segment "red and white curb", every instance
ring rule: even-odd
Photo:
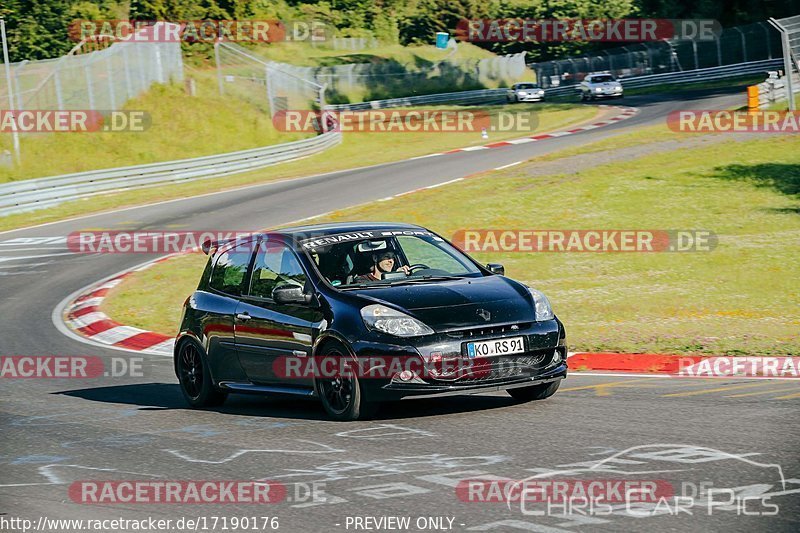
[[[614,123],[625,120],[634,116],[639,112],[639,109],[625,106],[597,106],[604,108],[610,108],[620,110],[619,114],[607,119],[582,126],[565,130],[544,134],[529,136],[506,141],[500,141],[484,145],[465,147],[417,157],[411,159],[420,159],[454,153],[476,151],[529,143],[554,138],[566,136],[607,126]]]
[[[119,350],[167,356],[173,356],[174,337],[121,324],[112,320],[100,310],[100,306],[109,291],[121,283],[127,276],[147,269],[174,256],[169,255],[148,262],[91,285],[67,297],[53,312],[53,322],[61,332],[82,342]]]

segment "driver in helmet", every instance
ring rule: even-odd
[[[372,255],[373,265],[372,270],[368,273],[363,275],[357,276],[354,281],[357,282],[365,282],[378,281],[382,279],[382,273],[394,272],[398,262],[395,254],[390,251],[385,251],[378,253]],[[410,274],[409,266],[403,266],[397,268],[397,271],[401,271],[408,275]]]

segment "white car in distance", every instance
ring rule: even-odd
[[[602,73],[598,74],[590,74],[585,77],[578,87],[582,101],[604,98],[619,98],[623,97],[623,88],[620,82],[615,79],[610,73]]]
[[[535,83],[529,82],[515,83],[507,92],[507,99],[509,103],[518,102],[530,102],[545,101],[545,91]]]

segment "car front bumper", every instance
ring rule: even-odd
[[[554,382],[566,378],[567,374],[567,365],[565,361],[558,365],[537,374],[519,377],[490,380],[480,383],[473,382],[468,384],[460,384],[456,381],[451,384],[431,383],[424,384],[391,382],[383,387],[383,391],[388,395],[395,398],[412,397],[419,398],[438,397],[454,395],[466,395],[500,391]]]
[[[541,95],[535,94],[537,95],[526,94],[528,95],[516,95],[516,99],[521,102],[528,101],[540,101],[544,99],[546,95]]]
[[[357,358],[378,361],[379,365],[386,364],[386,370],[374,372],[359,381],[369,398],[378,401],[399,399],[409,396],[436,396],[454,394],[472,394],[534,385],[565,378],[567,371],[567,351],[564,342],[564,328],[556,318],[548,321],[505,325],[442,333],[415,339],[404,339],[410,344],[396,344],[400,339],[394,337],[390,343],[385,335],[380,338],[362,339],[352,343]],[[467,345],[472,342],[509,338],[524,336],[524,352],[469,359]],[[399,369],[412,370],[413,374],[400,375]],[[433,361],[436,356],[441,357],[441,366],[437,367]],[[394,372],[388,368],[392,363],[397,365]]]

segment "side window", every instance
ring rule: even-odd
[[[237,296],[241,295],[242,286],[250,261],[252,254],[252,250],[251,243],[242,243],[221,254],[217,259],[211,275],[211,279],[209,284],[211,288],[230,295]]]
[[[291,249],[282,243],[263,241],[259,245],[253,272],[250,295],[263,298],[271,298],[273,289],[277,286],[286,284],[304,286],[306,282],[306,276],[296,256]]]

